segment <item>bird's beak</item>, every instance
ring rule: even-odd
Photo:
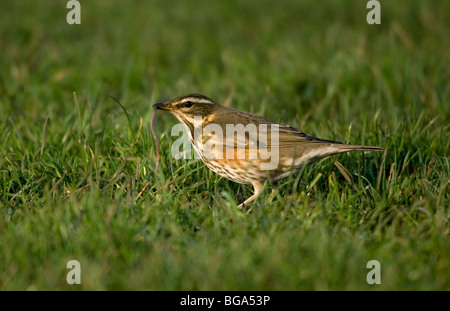
[[[167,104],[169,103],[157,103],[152,106],[157,108],[156,109],[167,111],[171,110],[170,109],[169,105]]]

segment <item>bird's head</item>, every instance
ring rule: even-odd
[[[164,103],[159,103],[152,105],[158,109],[171,112],[179,121],[185,124],[190,127],[194,124],[194,117],[201,117],[204,122],[206,118],[208,122],[212,121],[215,114],[216,110],[221,108],[222,106],[218,104],[209,98],[203,95],[199,94],[189,94],[187,95],[181,96]]]

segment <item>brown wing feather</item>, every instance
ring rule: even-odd
[[[249,136],[247,133],[239,134],[230,141],[227,137],[225,145],[229,147],[236,146],[237,141],[243,143],[247,149],[250,145],[271,148],[278,148],[283,150],[281,152],[287,155],[291,154],[300,155],[305,152],[314,149],[323,147],[332,146],[336,148],[336,153],[344,152],[354,150],[367,150],[378,151],[383,150],[383,148],[367,146],[351,145],[347,145],[342,142],[318,138],[303,132],[291,126],[275,122],[258,115],[229,108],[224,106],[224,114],[231,113],[229,120],[234,124],[241,124],[245,126],[252,124],[257,124],[257,135]],[[278,126],[278,141],[272,139],[272,131],[271,126]],[[260,124],[267,125],[266,129],[259,127]]]

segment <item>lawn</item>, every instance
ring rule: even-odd
[[[66,23],[66,1],[28,1],[2,1],[0,26],[0,290],[450,290],[450,38],[450,1],[381,1],[381,25],[366,23],[366,0],[322,1],[81,1],[81,25]],[[252,187],[237,184],[218,176],[197,159],[173,159],[170,145],[179,137],[170,135],[172,127],[179,122],[171,115],[158,110],[155,128],[161,143],[161,167],[155,175],[156,149],[150,130],[152,104],[191,92],[201,93],[221,103],[297,127],[314,136],[351,143],[385,147],[385,152],[370,153],[354,152],[324,159],[283,180],[272,203],[267,203],[270,187],[248,208],[239,211],[236,206],[253,192]],[[66,283],[68,260],[77,260],[81,267],[81,285]],[[379,261],[381,284],[370,285],[366,280],[368,260]]]

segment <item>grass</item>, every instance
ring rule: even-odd
[[[159,1],[137,2],[110,1],[82,2],[81,25],[67,25],[65,1],[13,1],[2,3],[0,40],[3,44],[0,72],[0,290],[387,290],[450,290],[450,210],[450,131],[450,74],[448,2],[434,1],[382,2],[381,25],[367,25],[365,1],[330,2],[325,5],[314,1],[266,1],[245,2]],[[156,129],[161,141],[161,170],[154,176],[155,150],[149,127],[152,103],[191,92],[200,92],[216,100],[300,128],[311,135],[358,144],[385,146],[385,153],[354,153],[328,158],[283,181],[272,204],[267,204],[268,188],[248,212],[237,210],[237,203],[252,194],[251,187],[235,184],[212,173],[198,160],[173,159],[169,150],[175,138],[169,132],[177,122],[172,116],[157,112]],[[66,284],[66,263],[73,258],[81,262],[81,285]],[[381,263],[381,285],[368,285],[366,263],[373,258]],[[148,180],[151,186],[136,199]]]

